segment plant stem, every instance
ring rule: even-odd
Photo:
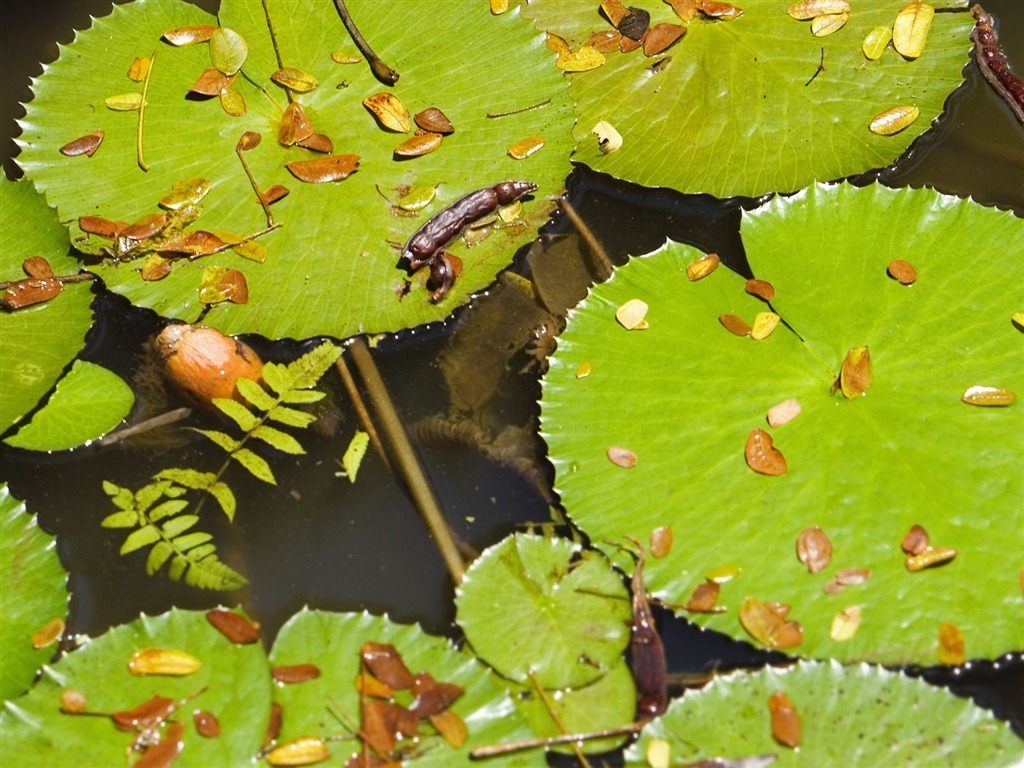
[[[534,672],[532,670],[527,674],[536,691],[559,731],[565,736],[568,730],[551,701],[546,692],[540,684]],[[577,742],[571,742],[573,751],[580,763],[585,768],[591,768],[589,763]]]
[[[382,82],[387,85],[395,85],[400,77],[399,73],[390,67],[373,51],[356,26],[346,7],[344,0],[334,0],[335,5],[347,30],[358,48],[367,59],[374,75]]]
[[[606,280],[611,276],[614,266],[608,254],[592,231],[575,209],[565,198],[558,199],[558,205],[577,230],[596,258],[598,263],[598,269],[600,280]]]
[[[139,107],[139,112],[137,130],[137,161],[140,168],[144,171],[149,171],[149,166],[144,159],[143,146],[143,126],[144,114],[152,70],[155,62],[156,50],[150,56],[149,67],[147,71],[143,86],[142,97]]]
[[[390,471],[394,472],[379,435],[360,392],[356,386],[354,379],[343,355],[336,361],[335,366],[341,376],[344,387],[351,400],[356,413],[362,427],[367,433],[375,451]]]
[[[480,759],[503,755],[511,752],[583,741],[637,733],[642,728],[643,724],[635,722],[626,725],[582,734],[565,734],[553,737],[543,737],[502,744],[491,745],[474,748],[470,754],[473,759]]]
[[[364,339],[356,337],[349,346],[355,365],[366,385],[384,433],[390,444],[400,473],[418,510],[421,514],[440,551],[454,583],[460,584],[464,574],[464,565],[455,542],[396,410]]]

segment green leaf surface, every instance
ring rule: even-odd
[[[67,715],[60,711],[61,691],[71,687],[85,695],[88,711],[106,713],[129,710],[158,695],[180,700],[206,687],[174,716],[185,723],[184,749],[175,763],[176,767],[247,764],[259,750],[269,717],[271,689],[267,658],[260,644],[235,645],[209,624],[204,612],[175,610],[157,617],[146,616],[110,631],[44,669],[43,677],[24,698],[6,702],[0,720],[4,736],[4,760],[23,766],[60,765],[71,757],[81,766],[124,765],[126,749],[136,735],[117,730],[109,718]],[[128,661],[136,651],[146,648],[168,648],[187,652],[199,659],[203,667],[186,677],[134,676],[128,673]],[[218,738],[204,738],[196,732],[191,716],[194,709],[208,710],[218,718],[222,730]]]
[[[508,679],[528,683],[531,671],[543,688],[566,688],[582,686],[607,673],[617,663],[629,641],[630,603],[620,576],[600,552],[583,550],[569,540],[520,534],[507,538],[484,552],[471,566],[457,591],[457,621],[479,657]]]
[[[981,765],[991,768],[1019,765],[1024,756],[1024,744],[1008,727],[985,710],[922,681],[867,665],[847,667],[834,663],[802,663],[787,669],[768,668],[752,673],[736,673],[716,679],[712,684],[673,702],[665,714],[645,727],[638,742],[626,751],[627,767],[649,766],[644,754],[652,738],[669,741],[673,766],[717,758],[740,759],[764,755],[776,755],[772,768],[893,765],[913,767]],[[786,693],[801,720],[801,742],[798,750],[783,746],[773,739],[768,701],[774,692]]]
[[[102,366],[77,359],[68,373],[57,382],[56,390],[43,408],[33,416],[31,421],[5,442],[17,448],[40,451],[56,451],[70,449],[90,442],[102,436],[117,426],[129,413],[134,403],[134,395],[129,385],[117,375]]]
[[[748,640],[737,615],[747,596],[788,604],[803,629],[803,643],[789,650],[806,656],[928,665],[938,663],[938,624],[950,622],[963,631],[968,658],[992,658],[1024,646],[1017,553],[1024,550],[1024,414],[1019,405],[985,409],[960,402],[965,389],[982,383],[1024,393],[1023,335],[1010,316],[1024,304],[1024,228],[1014,216],[929,191],[817,186],[791,198],[779,198],[745,216],[740,230],[753,272],[778,290],[773,305],[786,322],[763,342],[732,335],[717,320],[725,312],[751,321],[766,304],[744,292],[744,280],[722,267],[700,282],[688,282],[684,267],[702,254],[673,243],[620,269],[572,312],[544,383],[541,429],[556,467],[556,486],[569,514],[593,542],[647,537],[656,526],[672,526],[677,544],[665,558],[649,558],[646,576],[650,589],[671,604],[682,605],[715,568],[735,563],[743,572],[721,586],[720,614],[690,614],[691,621]],[[850,400],[829,391],[851,346],[870,348],[874,382],[865,395]],[[900,542],[913,524],[925,526],[933,546],[957,548],[956,558],[942,567],[908,572]],[[768,431],[789,465],[786,475],[774,477],[753,472],[745,461],[744,444],[755,427]],[[802,529],[820,525],[834,548],[830,566],[813,575],[797,558],[796,541]],[[627,331],[615,321],[615,309],[634,297],[649,302],[648,330]],[[861,606],[864,618],[852,640],[830,639],[833,617],[851,604]],[[796,397],[803,410],[793,422],[772,429],[765,420],[769,406]],[[868,583],[828,595],[825,588],[845,568],[869,568]],[[917,268],[918,281],[907,287],[886,275],[893,258],[905,259]],[[632,469],[616,465],[605,454],[610,446],[626,447],[638,456]],[[977,259],[978,242],[998,242],[1000,247]],[[587,360],[592,374],[579,380],[574,373]]]
[[[205,265],[239,268],[248,279],[248,304],[218,304],[204,320],[228,333],[257,332],[269,337],[347,336],[360,332],[383,332],[439,320],[490,282],[548,217],[569,170],[571,111],[566,85],[539,33],[514,13],[493,17],[486,4],[353,1],[349,8],[375,49],[402,73],[394,92],[414,114],[431,106],[442,108],[457,128],[435,153],[406,160],[395,160],[394,149],[404,137],[380,129],[362,101],[385,89],[365,65],[340,65],[331,60],[331,51],[354,48],[333,6],[320,0],[269,0],[268,5],[284,64],[305,71],[322,85],[299,98],[317,131],[332,138],[335,154],[358,154],[359,170],[343,181],[326,184],[299,183],[285,168],[285,163],[317,156],[308,150],[280,145],[276,139],[287,95],[269,79],[278,68],[260,2],[224,0],[220,20],[243,37],[249,49],[243,73],[233,84],[249,108],[243,117],[227,116],[217,99],[186,99],[186,94],[209,62],[208,44],[173,48],[159,41],[162,31],[187,25],[215,23],[212,17],[184,2],[145,0],[115,9],[77,37],[33,84],[34,96],[22,125],[20,164],[69,222],[86,213],[132,222],[153,211],[175,182],[198,177],[213,183],[195,227],[249,236],[268,224],[234,149],[245,130],[260,133],[263,142],[244,154],[261,189],[280,183],[291,191],[271,209],[281,228],[257,240],[270,254],[262,265],[228,252],[202,258]],[[497,230],[471,250],[459,241],[450,250],[463,261],[463,272],[443,302],[431,303],[424,269],[412,277],[409,293],[397,250],[430,216],[469,192],[520,177],[540,186],[525,203],[519,225]],[[181,263],[159,282],[144,282],[135,269],[112,265],[95,267],[110,288],[165,316],[194,321],[203,307],[198,300],[199,270]],[[101,107],[103,99],[130,87],[124,73],[133,58],[158,49],[152,70],[142,135],[149,172],[140,170],[136,155],[137,113],[115,113]],[[416,217],[396,217],[378,189],[395,203],[414,184],[440,185],[436,200]],[[58,147],[101,126],[107,135],[93,158],[65,158]],[[506,151],[512,143],[532,135],[543,135],[546,147],[526,160],[514,160]],[[486,115],[547,100],[544,107],[494,120]],[[190,141],[179,140],[186,125]]]
[[[0,668],[0,694],[4,700],[17,696],[28,689],[38,669],[52,656],[55,649],[53,645],[37,649],[33,647],[32,635],[52,619],[65,617],[67,610],[66,574],[57,557],[55,539],[39,529],[36,517],[28,513],[24,504],[10,494],[7,484],[0,486],[0,654],[4,660]]]
[[[50,390],[64,369],[79,351],[86,331],[91,323],[91,291],[88,283],[68,284],[60,295],[47,302],[13,312],[0,311],[0,379],[4,384],[0,389],[0,432],[14,424]],[[57,276],[78,273],[79,263],[68,255],[68,238],[55,213],[28,182],[12,182],[3,177],[0,181],[0,280],[18,280],[26,277],[21,264],[27,258],[40,255],[46,258]]]
[[[359,723],[360,699],[354,684],[360,671],[360,649],[364,642],[388,643],[394,645],[411,673],[428,672],[437,680],[462,686],[464,691],[449,708],[459,715],[468,727],[468,741],[457,751],[435,735],[429,725],[423,724],[417,748],[402,764],[417,767],[469,765],[468,752],[475,747],[523,739],[531,735],[510,696],[494,675],[470,654],[454,649],[447,640],[425,634],[417,625],[398,625],[385,618],[361,614],[337,614],[303,609],[284,625],[275,642],[270,656],[273,667],[313,662],[320,668],[320,677],[303,683],[275,688],[274,697],[286,713],[279,744],[301,736],[331,736],[349,732],[335,713],[339,710],[354,724]],[[323,765],[341,766],[360,749],[357,741],[342,741],[329,744],[332,755]],[[536,765],[537,755],[519,753],[486,761],[499,767]]]
[[[725,22],[698,17],[689,23],[686,35],[660,57],[648,58],[640,51],[607,54],[607,64],[595,70],[569,75],[577,119],[573,132],[578,147],[573,159],[604,173],[647,186],[672,188],[689,193],[709,193],[720,197],[795,190],[814,182],[843,178],[892,163],[942,113],[945,100],[962,81],[973,20],[967,13],[936,13],[923,55],[914,60],[904,59],[890,47],[877,61],[866,60],[860,45],[875,26],[891,26],[906,0],[856,0],[846,26],[829,37],[813,37],[808,24],[787,16],[785,0],[745,0],[741,17]],[[562,34],[577,47],[592,32],[613,29],[594,2],[587,0],[532,0],[524,13],[540,28]],[[920,108],[920,117],[912,126],[893,136],[877,136],[867,129],[872,118],[887,108],[904,104]],[[624,138],[620,151],[603,155],[591,130],[601,120],[609,121]],[[679,17],[663,1],[639,0],[634,4],[650,12],[652,23],[680,23]],[[966,8],[967,0],[953,0],[940,6]],[[655,61],[668,58],[657,73],[650,70]]]

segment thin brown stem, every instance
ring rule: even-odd
[[[143,127],[144,115],[149,86],[156,55],[156,50],[151,55],[143,86],[142,97],[139,107],[139,111],[137,127],[137,161],[140,168],[144,171],[149,171],[149,166],[144,159],[143,144]]]
[[[606,280],[612,273],[614,265],[609,256],[593,232],[571,204],[565,198],[559,198],[558,205],[579,233],[598,261],[599,273],[600,280]]]
[[[62,276],[55,276],[46,279],[55,279],[63,285],[71,283],[83,282],[98,279],[96,274],[89,272],[83,272],[74,275]],[[8,281],[0,282],[0,291],[5,290],[16,283],[22,282],[20,281]]]
[[[343,384],[356,412],[357,416],[363,429],[367,433],[375,451],[387,467],[391,470],[391,465],[378,432],[371,418],[362,396],[357,387],[353,376],[344,358],[344,354],[336,361],[335,366],[341,376]]]
[[[582,734],[565,734],[553,737],[543,737],[474,748],[470,754],[473,759],[480,759],[499,756],[522,750],[533,749],[577,742],[637,733],[643,727],[643,723],[634,722],[626,725]]]
[[[355,365],[367,388],[368,393],[396,461],[398,470],[439,549],[454,583],[460,584],[464,574],[464,564],[459,554],[458,548],[409,439],[408,435],[364,340],[357,336],[349,346]]]
[[[266,22],[271,39],[279,70],[284,67],[283,61],[276,38],[276,36],[266,0],[262,0],[262,5]],[[291,89],[284,87],[289,103],[293,101],[293,95]]]
[[[490,112],[486,113],[486,117],[491,118],[498,118],[518,114],[540,108],[551,102],[550,97],[539,102],[522,107],[501,111]]]
[[[217,254],[231,249],[242,244],[256,239],[273,231],[282,226],[280,223],[276,223],[264,229],[242,238],[236,242],[225,244],[207,252],[192,255],[188,256],[190,261],[203,257]]]
[[[387,65],[372,49],[360,33],[346,7],[344,0],[334,0],[335,5],[347,30],[358,48],[368,61],[374,75],[383,83],[387,85],[395,85],[400,77],[399,73]]]
[[[236,146],[236,153],[241,163],[254,192],[265,214],[268,228],[274,226],[273,217],[268,204],[263,194],[260,189],[256,180],[244,157],[244,151],[239,142]]]
[[[548,712],[561,734],[566,735],[568,731],[564,723],[547,694],[547,693],[540,684],[534,672],[531,670],[528,674],[529,678],[542,702],[545,706]],[[571,742],[573,751],[580,763],[585,768],[591,768],[589,762],[583,753],[578,742]]]

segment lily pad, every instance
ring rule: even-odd
[[[939,626],[952,623],[964,634],[967,658],[992,658],[1024,646],[1019,570],[1012,557],[1024,548],[1024,479],[1019,462],[1024,450],[1024,414],[1019,405],[989,409],[962,403],[963,392],[979,383],[1024,393],[1020,329],[1010,318],[1024,302],[1024,229],[1012,215],[930,191],[819,185],[746,214],[740,230],[753,273],[776,288],[771,306],[784,322],[764,341],[733,335],[720,324],[719,315],[733,314],[750,322],[770,307],[744,290],[744,279],[722,267],[696,283],[687,279],[685,267],[703,254],[674,242],[621,268],[572,312],[544,382],[541,429],[556,468],[556,486],[571,517],[597,545],[629,535],[644,541],[659,526],[672,526],[676,544],[665,557],[648,559],[647,584],[670,604],[684,605],[698,586],[726,570],[738,576],[721,584],[720,613],[691,613],[691,621],[748,640],[738,609],[747,598],[790,605],[803,639],[784,648],[800,655],[899,664],[940,662]],[[958,554],[944,565],[911,572],[900,542],[914,524],[926,528],[933,548],[954,547]],[[867,345],[874,379],[865,393],[850,399],[834,389],[849,350]],[[758,473],[746,460],[745,447],[755,429],[771,437],[788,468],[780,477]],[[799,533],[818,525],[834,550],[828,565],[812,575],[796,555]],[[649,303],[648,330],[625,330],[615,319],[616,308],[635,297]],[[862,608],[862,621],[852,638],[834,639],[829,635],[836,615],[853,604]],[[790,398],[800,402],[801,413],[786,425],[770,427],[767,409]],[[887,274],[887,264],[898,257],[917,268],[917,282],[905,286]],[[608,459],[613,446],[635,453],[636,465],[628,469]],[[864,584],[835,585],[849,567],[869,570]],[[592,373],[578,380],[575,372],[587,361]],[[978,243],[1000,243],[982,255]]]
[[[55,645],[47,644],[35,649],[32,636],[53,619],[63,619],[67,612],[66,574],[57,557],[55,539],[39,529],[36,517],[27,513],[25,505],[10,494],[7,485],[3,483],[0,487],[0,577],[2,584],[0,603],[0,651],[3,661],[0,677],[0,693],[5,700],[16,696],[28,689],[38,670],[54,653]]]
[[[304,610],[285,623],[271,651],[272,665],[317,664],[321,674],[316,679],[275,688],[275,701],[281,705],[285,714],[279,744],[304,736],[328,737],[350,733],[349,726],[358,724],[360,716],[360,696],[355,687],[360,670],[360,650],[365,642],[393,644],[411,673],[428,672],[435,680],[462,686],[465,690],[449,707],[467,724],[468,740],[456,750],[424,724],[416,748],[401,762],[418,767],[468,764],[468,752],[475,747],[530,737],[530,732],[500,680],[470,654],[453,648],[447,640],[427,635],[417,625],[402,625],[369,614],[343,614]],[[340,766],[361,749],[356,741],[330,742],[331,757],[324,765]],[[487,761],[499,766],[534,766],[535,757],[518,754]]]
[[[755,196],[774,191],[793,191],[814,182],[843,178],[890,164],[941,115],[945,100],[962,81],[973,21],[967,13],[936,13],[921,57],[906,60],[890,47],[874,62],[865,58],[861,42],[877,26],[891,27],[906,0],[856,0],[845,27],[827,37],[812,36],[809,22],[788,17],[784,0],[747,0],[738,4],[744,13],[730,22],[699,17],[689,22],[686,35],[663,54],[650,59],[640,51],[607,54],[607,63],[598,69],[571,75],[571,92],[578,118],[573,133],[578,146],[573,160],[613,176],[647,186],[673,188],[683,192]],[[533,0],[524,13],[541,28],[567,37],[575,49],[593,31],[613,30],[596,3],[585,0]],[[921,111],[916,123],[893,136],[879,136],[868,130],[873,117],[895,105],[916,106]],[[604,119],[622,135],[622,149],[603,154],[591,129]],[[634,4],[650,12],[652,23],[683,23],[665,2],[637,0]],[[941,3],[942,8],[967,8],[967,0]]]
[[[15,447],[39,451],[54,451],[70,449],[102,436],[118,425],[127,415],[134,402],[133,392],[126,382],[114,373],[96,364],[78,360],[59,382],[53,395],[42,410],[33,417],[31,422],[5,441]]]
[[[0,379],[6,384],[0,388],[0,432],[14,424],[50,390],[61,373],[81,348],[85,333],[91,323],[91,290],[87,283],[66,285],[61,294],[46,302],[12,312],[0,311]],[[56,275],[69,275],[79,272],[79,262],[68,255],[69,246],[67,232],[60,224],[55,213],[29,183],[0,179],[0,280],[11,281],[25,278],[21,262],[33,256],[44,256]]]
[[[562,74],[551,66],[542,35],[513,13],[494,18],[485,5],[469,8],[404,0],[380,4],[351,2],[350,8],[367,40],[402,73],[395,88],[385,88],[364,64],[336,64],[332,51],[356,51],[333,6],[312,0],[267,2],[284,65],[304,71],[321,85],[297,97],[316,131],[331,138],[334,153],[359,155],[359,170],[334,183],[300,183],[284,164],[325,156],[277,141],[287,94],[270,78],[278,68],[261,3],[224,1],[220,21],[247,41],[248,58],[232,89],[243,97],[247,110],[241,118],[227,115],[217,100],[186,96],[210,61],[208,43],[175,48],[159,40],[164,30],[216,21],[186,2],[149,0],[120,7],[79,35],[33,84],[34,96],[22,125],[20,165],[68,222],[87,214],[134,223],[152,212],[177,182],[205,178],[212,186],[191,229],[248,237],[269,224],[235,151],[244,132],[260,133],[262,141],[242,152],[261,191],[279,185],[291,191],[269,209],[280,228],[256,240],[269,254],[261,264],[228,251],[176,263],[160,281],[141,280],[138,264],[105,262],[93,267],[111,289],[166,316],[193,322],[203,309],[198,293],[201,269],[208,265],[240,270],[248,283],[248,303],[218,303],[203,321],[229,333],[253,332],[275,337],[391,331],[443,319],[474,292],[486,286],[549,216],[569,170],[571,110]],[[528,179],[540,187],[523,204],[521,218],[470,249],[458,242],[450,249],[462,262],[462,272],[443,301],[432,303],[425,268],[410,277],[400,268],[398,249],[428,218],[465,194],[507,179]],[[432,106],[442,109],[456,127],[437,150],[420,158],[397,159],[393,150],[406,137],[380,128],[363,100],[384,90],[400,98],[413,114]],[[124,77],[131,60],[154,52],[141,138],[149,171],[142,171],[137,155],[139,112],[113,112],[102,105],[105,97],[141,86]],[[414,217],[391,215],[403,192],[419,184],[439,187],[434,202]],[[100,127],[107,133],[94,157],[64,157],[57,148]],[[531,135],[543,135],[546,147],[526,160],[514,160],[506,151],[511,144]],[[82,247],[98,252],[102,242],[73,228],[74,239]],[[486,115],[538,104],[544,105],[496,119]]]
[[[174,716],[187,724],[183,739],[185,746],[174,766],[234,765],[250,761],[260,748],[269,717],[271,685],[266,655],[259,644],[235,645],[209,623],[204,612],[175,610],[157,617],[146,616],[112,630],[44,669],[42,678],[25,697],[6,702],[0,720],[4,735],[4,755],[22,765],[58,764],[72,755],[81,765],[117,765],[125,762],[125,751],[135,735],[116,728],[110,718],[67,714],[61,711],[61,693],[72,688],[85,696],[86,711],[109,714],[133,709],[157,695],[180,701],[194,695]],[[128,661],[139,649],[158,648],[185,651],[203,663],[199,670],[182,678],[157,675],[134,676],[128,672]],[[198,735],[192,721],[192,710],[210,711],[220,722],[220,737],[208,738]]]
[[[786,669],[767,668],[754,673],[737,673],[719,678],[705,688],[674,701],[665,715],[646,726],[638,742],[627,750],[626,766],[647,766],[646,751],[653,738],[669,742],[673,765],[720,758],[737,760],[775,754],[772,766],[883,765],[927,766],[984,765],[993,767],[1019,765],[1024,746],[1007,725],[981,708],[916,679],[866,665],[847,667],[834,663],[802,663]],[[776,691],[786,693],[802,723],[799,749],[783,746],[773,739],[768,700]]]
[[[525,684],[532,673],[542,687],[556,689],[583,686],[608,672],[620,658],[629,641],[630,610],[627,592],[619,576],[600,552],[582,549],[568,540],[520,534],[509,537],[484,552],[470,567],[457,593],[457,621],[477,654],[505,677]]]

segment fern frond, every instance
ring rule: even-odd
[[[244,467],[258,479],[272,485],[276,485],[276,480],[268,462],[264,459],[248,449],[243,449],[238,450],[231,454],[231,457]]]
[[[296,455],[301,455],[306,453],[301,444],[294,437],[289,434],[270,426],[262,425],[255,429],[250,433],[253,438],[258,439],[285,453]]]
[[[311,424],[316,420],[316,416],[307,412],[289,408],[283,405],[278,405],[267,412],[268,419],[284,425],[299,428],[305,428]]]
[[[251,413],[243,404],[231,399],[225,398],[213,398],[212,402],[215,407],[235,422],[243,432],[249,432],[259,425],[260,419]]]
[[[158,473],[156,477],[173,481],[185,487],[195,490],[201,490],[207,492],[217,500],[228,519],[232,521],[236,510],[236,500],[233,493],[227,484],[218,480],[218,476],[211,472],[201,472],[197,470],[181,468],[168,468]]]

